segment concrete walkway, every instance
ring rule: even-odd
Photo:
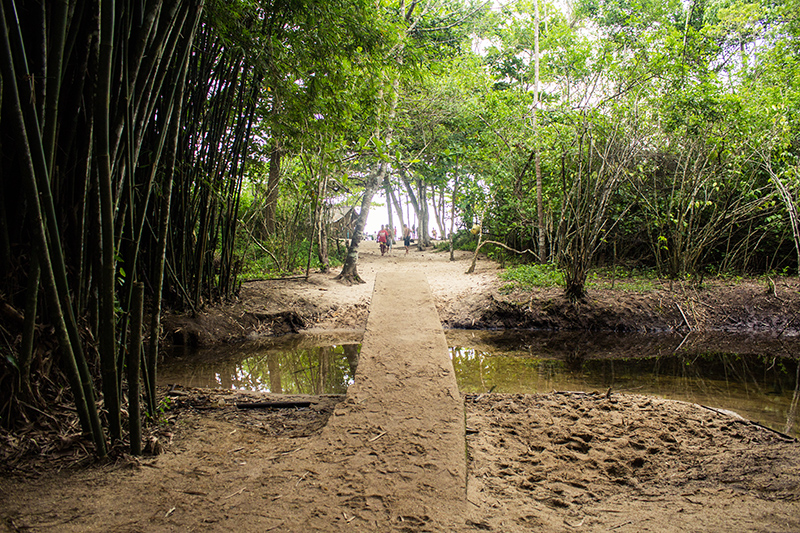
[[[354,385],[349,386],[346,400],[335,412],[319,437],[320,442],[309,447],[309,474],[294,492],[299,502],[314,506],[321,521],[294,525],[290,530],[455,531],[463,528],[466,508],[466,452],[463,402],[459,393],[443,330],[424,273],[378,273]]]

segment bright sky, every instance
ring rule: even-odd
[[[388,225],[388,210],[386,204],[386,199],[383,194],[377,193],[373,199],[373,203],[368,217],[365,231],[368,235],[375,234],[379,231],[381,225]],[[403,221],[411,227],[418,226],[418,221],[412,205],[403,203]],[[432,208],[429,205],[429,222],[428,224],[429,232],[435,228],[439,232],[435,217],[432,212]],[[397,232],[398,238],[401,234],[401,227],[396,212],[393,212],[394,223],[397,227]],[[408,214],[411,218],[409,223]]]

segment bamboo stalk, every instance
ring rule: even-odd
[[[22,107],[16,83],[9,83],[4,93],[11,98],[12,120],[17,131],[23,158],[22,164],[23,182],[30,209],[34,241],[33,245],[40,260],[46,297],[61,349],[64,363],[83,430],[92,436],[98,455],[103,456],[107,453],[98,413],[94,400],[93,387],[86,363],[71,306],[66,280],[65,267],[52,199],[42,143],[35,110],[32,105]],[[27,72],[27,63],[19,23],[8,25],[4,6],[0,5],[0,42],[3,76],[10,80],[17,80],[15,63],[22,67],[22,72]],[[12,49],[11,38],[6,29],[14,27],[17,31],[13,37],[17,47]]]
[[[140,455],[142,450],[141,444],[142,440],[141,425],[140,392],[140,366],[142,342],[143,300],[144,284],[140,282],[135,282],[132,296],[131,309],[132,316],[130,326],[130,339],[127,363],[128,402],[130,450],[132,455]]]
[[[115,250],[114,206],[112,184],[109,122],[110,92],[115,24],[115,11],[114,0],[100,0],[100,23],[98,75],[94,103],[95,122],[96,182],[100,197],[100,251],[101,261],[100,284],[100,303],[99,342],[103,397],[108,414],[109,433],[113,443],[121,439],[120,401],[117,376],[116,349],[115,274],[116,269]]]
[[[166,257],[167,240],[170,223],[170,214],[174,176],[174,171],[183,106],[183,100],[179,98],[173,109],[174,116],[169,125],[169,134],[170,145],[165,162],[166,171],[161,194],[160,217],[156,250],[155,274],[153,284],[154,291],[151,311],[150,334],[148,349],[145,358],[145,369],[148,410],[151,417],[155,417],[157,407],[156,394],[157,361],[160,332],[161,308]],[[180,72],[176,85],[182,95],[185,86],[188,69],[188,59],[194,37],[199,23],[202,6],[202,1],[194,18],[192,31],[184,49]]]
[[[41,269],[38,257],[35,253],[32,258],[31,269],[28,278],[28,285],[26,291],[26,301],[22,342],[20,349],[18,361],[21,389],[25,396],[30,396],[31,392],[30,372],[33,352],[38,299],[41,275]]]

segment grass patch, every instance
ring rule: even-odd
[[[515,290],[532,290],[536,288],[563,287],[564,279],[562,272],[553,264],[540,265],[535,263],[523,265],[509,266],[499,274],[500,279],[505,282],[500,288],[501,293],[509,293]],[[627,271],[621,271],[613,272],[608,269],[597,269],[590,272],[586,282],[586,289],[595,291],[612,290],[634,293],[645,293],[660,289],[662,285],[657,276],[651,271],[638,272],[634,275]]]
[[[614,269],[609,267],[594,269],[588,274],[586,285],[589,290],[616,290],[624,292],[639,293],[651,292],[660,288],[661,286],[660,280],[654,271],[637,269],[636,272],[618,266]]]
[[[541,265],[537,264],[528,264],[509,267],[500,273],[500,279],[507,282],[500,290],[508,293],[516,288],[523,290],[529,290],[535,288],[542,288],[558,286],[563,286],[563,275],[554,265],[550,264]]]

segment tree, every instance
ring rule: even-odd
[[[403,87],[401,83],[402,74],[417,68],[421,65],[426,45],[432,42],[441,45],[431,49],[436,53],[451,52],[467,40],[467,22],[481,12],[483,5],[465,6],[443,0],[431,0],[421,3],[414,2],[407,6],[404,0],[397,5],[391,7],[399,32],[398,44],[391,49],[396,71],[390,73],[390,81],[385,88],[388,92],[385,112],[373,138],[379,159],[375,163],[366,183],[360,213],[353,236],[350,242],[345,263],[338,279],[350,283],[362,281],[357,272],[358,247],[366,220],[373,195],[384,182],[390,171],[390,154],[394,151],[398,129],[397,119]]]

